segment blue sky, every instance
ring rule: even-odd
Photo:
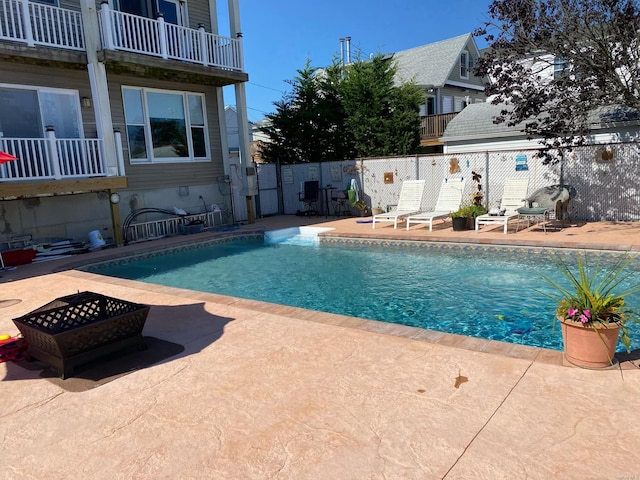
[[[291,90],[285,81],[294,78],[297,70],[303,68],[308,58],[315,67],[327,66],[340,51],[340,37],[351,36],[352,52],[359,50],[366,56],[372,53],[387,53],[403,50],[472,32],[487,18],[487,10],[490,0],[397,0],[393,2],[377,0],[326,0],[319,2],[300,0],[273,0],[268,2],[253,0],[240,0],[240,18],[244,44],[245,68],[250,77],[246,89],[249,120],[256,121],[275,110],[273,102],[281,99],[284,92]],[[234,105],[233,86],[224,90],[226,105]],[[225,19],[219,22],[221,35],[229,35]],[[477,39],[479,48],[486,46]]]

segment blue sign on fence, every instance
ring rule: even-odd
[[[515,170],[518,171],[527,171],[528,169],[527,159],[526,155],[518,155],[516,158],[516,165]]]

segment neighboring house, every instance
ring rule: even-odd
[[[495,123],[494,119],[499,116],[502,110],[509,107],[502,104],[495,105],[489,102],[485,102],[468,106],[453,119],[449,122],[445,132],[441,139],[444,144],[444,153],[466,153],[473,152],[535,149],[541,147],[536,139],[528,140],[519,126],[508,126],[507,122]],[[640,116],[638,112],[622,107],[602,107],[592,111],[590,117],[591,133],[587,139],[587,143],[593,145],[639,141]]]
[[[250,145],[252,158],[256,163],[263,163],[262,148],[264,144],[271,141],[268,135],[264,133],[264,127],[271,125],[271,121],[266,118],[260,120],[253,124],[253,128],[251,146]]]
[[[249,79],[244,70],[237,0],[229,0],[229,28],[232,38],[219,35],[215,0],[150,0],[138,2],[115,0],[101,3],[95,0],[43,0],[37,3],[24,0],[1,0],[0,11],[0,148],[20,158],[0,167],[0,247],[15,237],[86,239],[87,232],[97,230],[121,243],[121,220],[137,209],[148,208],[169,209],[177,207],[194,214],[204,211],[204,204],[226,203],[218,184],[224,183],[228,168],[222,86],[241,85]]]
[[[230,152],[238,152],[240,149],[240,138],[238,124],[239,126],[239,116],[235,107],[229,106],[225,106],[224,111],[225,115],[227,142],[227,146]],[[253,122],[247,121],[249,136],[249,141],[253,141],[253,132],[255,128]]]
[[[453,38],[394,53],[392,57],[397,63],[398,70],[396,77],[399,82],[412,81],[425,91],[425,102],[421,107],[421,145],[432,152],[442,152],[442,143],[439,138],[444,132],[448,122],[464,109],[467,105],[485,101],[484,88],[484,79],[473,75],[472,69],[480,54],[471,33]]]

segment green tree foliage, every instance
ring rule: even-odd
[[[357,61],[345,68],[345,75],[340,87],[341,97],[346,116],[345,124],[353,136],[355,145],[356,156],[362,157],[414,154],[420,142],[419,131],[420,125],[419,106],[423,99],[421,91],[413,84],[394,86],[394,77],[396,70],[395,64],[381,55],[377,55],[369,61]]]
[[[266,116],[270,124],[262,129],[272,140],[263,146],[262,153],[266,160],[271,161],[278,159],[284,164],[303,162],[320,162],[334,160],[344,155],[345,144],[337,139],[336,133],[344,130],[342,109],[335,89],[340,74],[332,68],[326,70],[326,74],[318,75],[308,60],[303,70],[297,70],[297,76],[289,82],[294,88],[279,101],[275,102],[276,112]]]
[[[293,90],[275,103],[277,112],[267,115],[269,126],[262,129],[273,140],[263,145],[263,157],[268,161],[279,160],[284,163],[319,162],[371,156],[402,155],[414,153],[419,145],[419,105],[422,101],[422,95],[419,89],[413,85],[394,86],[395,65],[379,55],[368,61],[357,61],[345,67],[336,60],[326,69],[312,69],[309,60],[290,83]]]
[[[541,139],[542,151],[550,162],[555,158],[549,153],[555,148],[582,145],[594,121],[594,108],[616,106],[617,110],[609,108],[609,122],[633,119],[640,107],[640,9],[636,0],[494,0],[488,10],[489,20],[474,34],[485,37],[490,47],[476,65],[474,74],[489,77],[494,81],[486,87],[486,93],[493,96],[493,103],[506,105],[497,121],[506,121],[511,126],[518,126],[531,138]],[[547,75],[555,69],[555,75]]]

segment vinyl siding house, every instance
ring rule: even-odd
[[[521,128],[517,126],[508,126],[506,122],[495,124],[494,120],[506,106],[502,104],[494,105],[488,101],[468,106],[453,119],[449,123],[441,139],[444,144],[444,153],[454,154],[461,153],[507,151],[538,149],[540,145],[537,139],[527,139]],[[590,114],[590,134],[587,138],[587,145],[607,145],[621,143],[638,142],[640,138],[640,115],[636,112],[623,107],[609,106],[594,109]]]
[[[104,237],[122,243],[122,219],[142,208],[171,209],[176,206],[190,213],[202,212],[207,204],[228,204],[218,184],[225,182],[228,167],[222,86],[241,85],[249,79],[244,69],[237,0],[229,1],[229,37],[219,35],[215,0],[114,0],[102,3],[91,0],[0,0],[0,149],[19,158],[0,167],[0,251],[15,237],[30,235],[35,239],[73,238],[86,241],[88,231],[100,230]]]
[[[472,35],[470,33],[449,39],[394,53],[392,57],[397,62],[398,70],[396,76],[398,83],[413,81],[424,90],[425,101],[421,108],[421,145],[431,152],[442,152],[442,143],[440,139],[449,121],[470,104],[485,101],[483,79],[473,75],[472,68],[480,54]]]

